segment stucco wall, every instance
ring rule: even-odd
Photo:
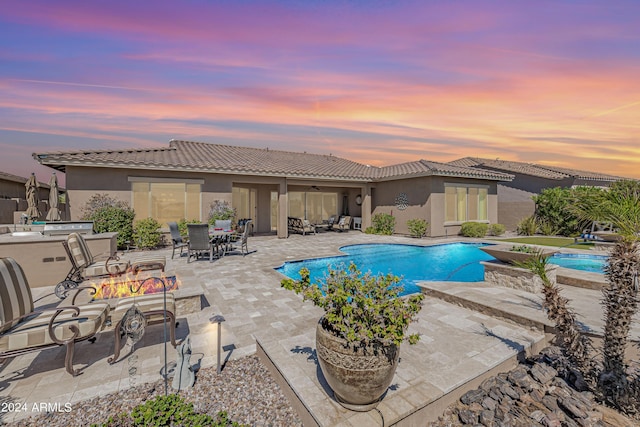
[[[415,178],[402,180],[377,183],[375,187],[375,203],[372,214],[384,213],[392,215],[396,218],[395,229],[395,233],[402,234],[410,234],[406,223],[410,219],[415,219],[420,218],[430,222],[430,213],[428,207],[428,200],[431,193],[431,187],[430,178]],[[401,192],[407,195],[408,205],[406,209],[399,209],[396,205],[396,199]]]
[[[498,223],[498,208],[497,185],[494,181],[483,181],[472,179],[441,177],[421,177],[417,178],[376,183],[374,193],[374,205],[373,214],[380,213],[392,214],[396,219],[395,232],[401,234],[410,234],[407,225],[408,220],[417,218],[424,219],[429,222],[428,235],[434,237],[458,235],[461,223],[445,223],[445,183],[452,183],[466,185],[488,185],[488,223]],[[396,205],[396,197],[401,193],[406,193],[408,201],[408,207],[402,211]]]
[[[488,223],[498,223],[498,205],[497,182],[493,181],[485,181],[473,179],[446,177],[433,177],[432,182],[432,198],[431,213],[432,219],[431,232],[431,236],[435,237],[440,236],[451,236],[459,234],[462,222],[445,222],[445,184],[476,185],[486,185],[488,189],[487,201],[488,211],[487,215]]]
[[[82,214],[82,210],[88,201],[93,195],[107,193],[112,197],[132,205],[132,197],[130,177],[166,178],[177,179],[199,179],[204,180],[201,196],[201,218],[197,218],[203,221],[207,219],[211,204],[215,200],[225,200],[231,203],[232,176],[182,172],[165,172],[161,171],[106,168],[68,167],[66,176],[67,180],[66,185],[69,211],[71,220],[79,220]]]
[[[14,214],[18,209],[18,201],[10,199],[0,199],[0,224],[14,224]]]

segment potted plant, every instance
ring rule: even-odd
[[[373,409],[383,397],[392,381],[397,366],[400,345],[404,339],[413,345],[420,339],[418,334],[407,335],[408,327],[420,311],[424,295],[416,294],[404,297],[399,296],[403,289],[399,283],[401,279],[391,274],[375,276],[370,273],[361,273],[352,262],[346,269],[329,269],[328,275],[317,283],[311,283],[309,269],[300,269],[300,280],[284,279],[280,284],[285,288],[302,294],[305,301],[309,300],[326,311],[316,326],[316,349],[319,365],[338,402],[348,409],[359,411],[367,411]]]
[[[525,245],[513,245],[511,246],[502,244],[504,245],[489,245],[480,247],[481,250],[497,259],[498,260],[510,264],[515,264],[521,262],[525,262],[529,259],[538,255],[545,258],[550,256],[558,252],[556,249],[548,248],[541,248]]]

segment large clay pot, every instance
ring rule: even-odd
[[[355,411],[368,411],[375,408],[386,392],[393,379],[398,362],[399,348],[394,345],[382,349],[375,354],[373,348],[361,349],[354,350],[346,346],[346,340],[337,337],[323,328],[321,319],[317,326],[316,333],[316,347],[318,360],[323,374],[327,382],[332,389],[336,399],[342,406]]]

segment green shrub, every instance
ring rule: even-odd
[[[411,219],[407,221],[407,225],[410,233],[412,237],[420,238],[425,236],[429,224],[426,220],[422,219]]]
[[[373,234],[392,235],[394,231],[395,226],[396,218],[389,214],[383,213],[378,213],[373,216],[372,220]]]
[[[488,224],[484,223],[474,222],[464,222],[461,226],[460,234],[466,237],[470,237],[479,238],[486,236],[488,228]]]
[[[559,234],[565,236],[577,235],[590,225],[590,221],[586,221],[580,218],[575,211],[574,206],[581,205],[585,202],[590,203],[596,203],[606,191],[595,187],[587,187],[565,188],[556,187],[543,189],[540,193],[532,198],[536,204],[535,216],[541,233],[547,235],[554,235]]]
[[[499,236],[505,233],[506,229],[504,225],[496,223],[497,224],[490,224],[488,228],[488,234],[492,236]]]
[[[135,211],[131,209],[127,203],[116,199],[106,194],[95,194],[86,202],[85,206],[81,208],[82,214],[81,219],[86,220],[94,221],[94,229],[96,233],[111,232],[118,232],[117,243],[118,248],[126,248],[131,241],[133,236],[133,221],[135,217]]]
[[[152,218],[147,218],[134,222],[133,240],[138,247],[142,249],[151,249],[159,246],[162,239],[162,235],[159,229],[161,225],[158,221]]]
[[[183,398],[176,394],[172,394],[167,396],[159,396],[140,405],[134,408],[130,414],[121,414],[115,417],[110,417],[101,427],[132,426],[158,427],[165,426],[182,426],[186,427],[207,426],[217,427],[240,426],[237,422],[232,422],[229,418],[227,413],[223,411],[217,413],[215,417],[205,414],[199,414],[195,412],[193,404],[185,402]],[[92,427],[98,425],[92,423]]]
[[[180,233],[180,235],[184,238],[188,236],[188,229],[187,224],[195,224],[200,223],[200,221],[195,219],[189,220],[187,220],[184,218],[177,222],[178,229]]]
[[[510,251],[514,252],[525,253],[534,254],[540,251],[539,250],[539,249],[530,246],[524,245],[513,245],[510,249]]]
[[[538,222],[538,229],[541,234],[547,236],[554,236],[558,234],[559,234],[559,232],[551,221],[544,219],[539,221]]]
[[[370,226],[368,227],[364,230],[365,234],[376,234],[375,231],[374,227]]]
[[[336,336],[346,340],[350,349],[365,348],[370,345],[376,346],[400,345],[405,339],[411,344],[417,343],[420,338],[419,334],[408,334],[409,325],[416,317],[422,306],[424,294],[412,294],[403,299],[399,297],[403,289],[400,278],[389,273],[376,275],[360,272],[355,264],[351,263],[346,269],[330,270],[318,283],[311,283],[309,270],[303,267],[299,272],[300,280],[287,279],[281,280],[281,286],[302,295],[305,301],[310,300],[317,306],[326,310],[322,322],[325,329]]]
[[[517,224],[516,230],[517,234],[521,235],[530,236],[535,235],[537,231],[537,222],[535,216],[531,216],[523,219]]]
[[[82,220],[89,220],[99,211],[107,207],[128,208],[128,204],[113,197],[105,193],[100,194],[98,193],[90,197],[90,198],[81,209],[82,214],[81,217]]]

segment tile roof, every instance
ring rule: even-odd
[[[369,177],[370,167],[335,156],[292,152],[196,142],[171,140],[168,148],[116,150],[34,153],[34,158],[42,164],[61,170],[70,165],[108,167],[118,167],[143,168],[166,170],[183,170],[222,173],[276,176],[317,177],[329,177],[341,179],[361,179]]]
[[[465,177],[505,181],[511,181],[514,177],[508,174],[486,170],[448,164],[424,160],[416,161],[382,167],[377,177],[379,180],[394,179],[417,176],[444,176]]]
[[[32,157],[42,164],[63,171],[69,166],[117,167],[191,171],[251,175],[342,180],[370,181],[396,179],[402,177],[436,175],[466,177],[493,180],[511,180],[513,176],[493,171],[487,171],[422,160],[385,167],[374,167],[331,155],[315,154],[215,144],[176,140],[171,140],[168,148],[88,151],[34,153]]]
[[[28,179],[8,173],[0,171],[0,180],[3,181],[15,182],[25,184],[28,180]]]
[[[28,180],[28,178],[26,178],[0,171],[0,181],[17,182],[15,183],[25,184]],[[49,184],[47,183],[42,182],[38,182],[39,186],[43,188],[49,188]]]
[[[513,173],[519,173],[542,178],[554,180],[560,180],[568,178],[603,181],[610,182],[621,180],[625,178],[593,172],[535,164],[495,159],[488,159],[473,157],[467,157],[449,162],[450,165],[454,165],[475,168],[480,168],[485,167]]]

